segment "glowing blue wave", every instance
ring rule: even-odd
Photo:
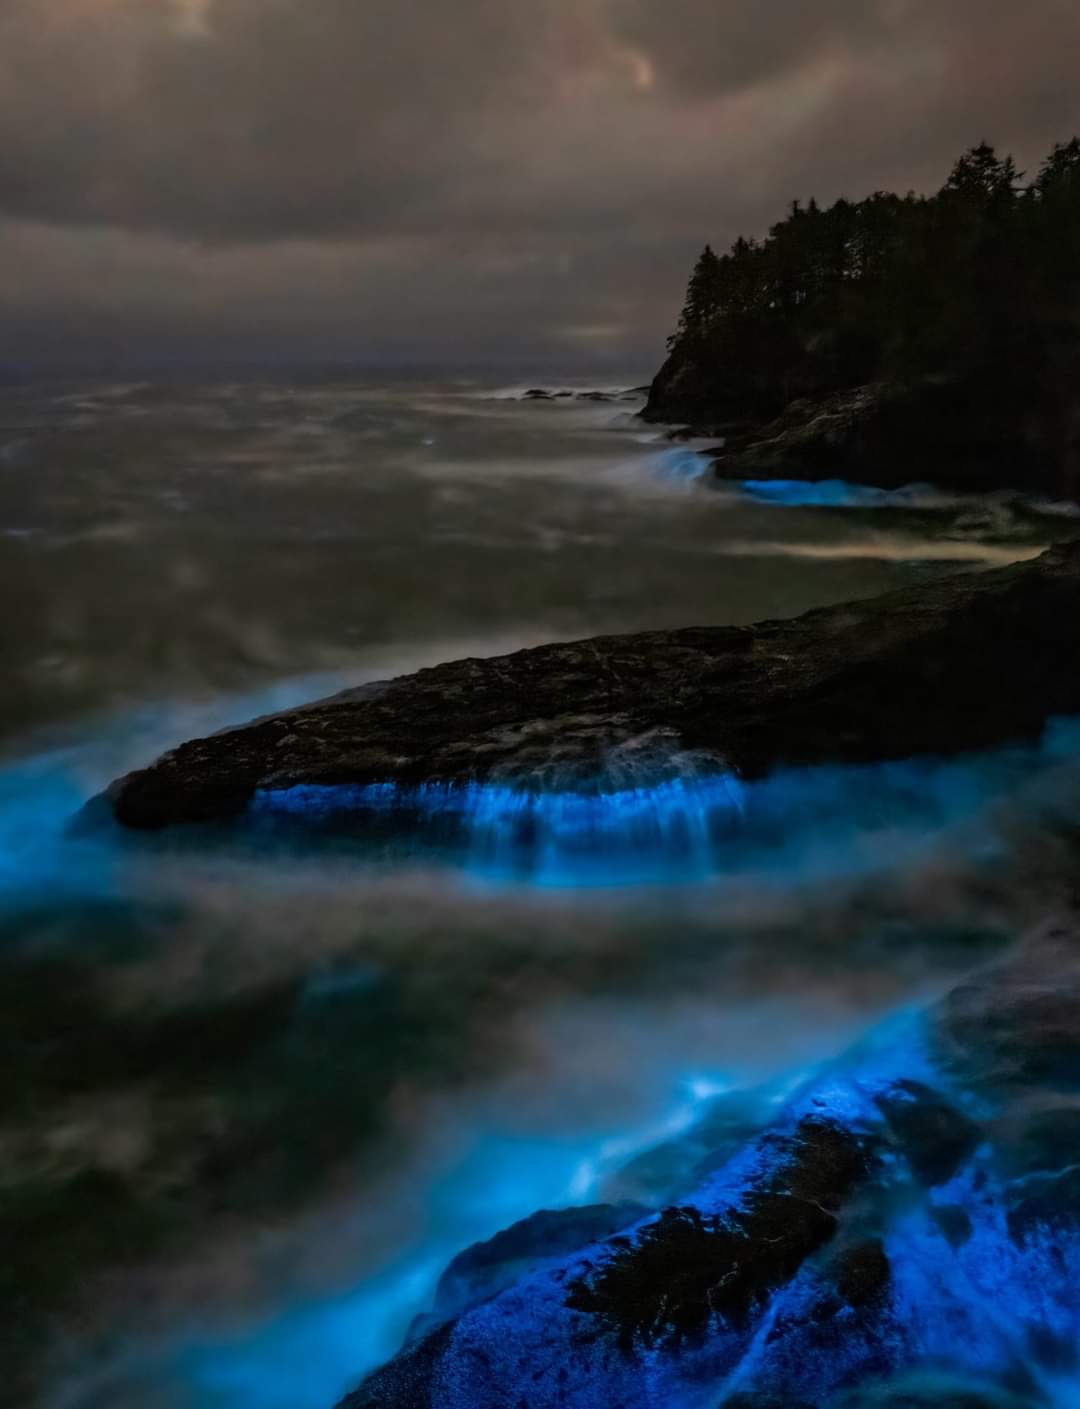
[[[862,766],[828,766],[782,771],[747,785],[731,773],[672,779],[651,786],[591,791],[539,791],[484,783],[419,785],[303,786],[258,792],[249,812],[256,827],[295,826],[349,837],[382,857],[429,856],[479,875],[560,886],[692,881],[720,874],[768,874],[771,885],[788,885],[888,868],[933,849],[945,829],[985,820],[964,833],[968,852],[991,858],[1002,839],[993,822],[992,803],[1041,788],[1040,779],[1080,756],[1080,723],[1062,720],[1050,725],[1040,743],[948,760],[928,758]],[[1051,799],[1032,794],[1029,807],[1051,806]],[[1067,777],[1061,783],[1069,797],[1075,784]]]
[[[892,490],[851,483],[838,479],[811,481],[774,479],[741,481],[741,489],[751,497],[762,502],[789,507],[864,508],[924,508],[941,507],[951,502],[928,485],[915,484]]]
[[[946,511],[963,509],[976,512],[992,527],[995,516],[1016,511],[1028,515],[1073,518],[1080,516],[1080,507],[1076,503],[1033,496],[1016,491],[1001,491],[992,494],[948,493],[930,484],[917,482],[891,489],[848,482],[840,479],[810,480],[769,479],[740,481],[739,487],[744,494],[757,501],[784,507],[807,507],[849,509],[885,509]]]
[[[434,848],[480,872],[523,876],[552,883],[621,881],[708,873],[714,866],[717,843],[733,834],[744,811],[744,790],[735,775],[719,774],[705,779],[674,779],[654,786],[602,792],[545,792],[488,784],[430,784],[408,787],[388,783],[359,786],[306,786],[259,792],[250,810],[254,820],[297,819],[314,825],[352,823],[375,837],[405,835],[420,849]]]
[[[0,771],[0,920],[9,907],[76,895],[105,895],[110,889],[113,856],[100,841],[70,835],[70,822],[86,799],[70,754],[59,751],[15,763]]]
[[[703,479],[711,467],[711,457],[694,450],[685,448],[675,448],[663,452],[654,459],[654,471],[659,478],[671,482],[688,484]]]

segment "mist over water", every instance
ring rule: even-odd
[[[70,830],[71,816],[108,781],[182,739],[359,683],[449,659],[610,631],[758,620],[881,591],[947,571],[1023,558],[1073,531],[1069,515],[1015,499],[706,486],[699,451],[669,445],[632,416],[640,401],[518,401],[506,387],[312,384],[36,387],[6,391],[0,404],[0,587],[18,607],[0,621],[6,688],[0,710],[0,983],[13,1026],[11,1073],[1,1085],[6,1183],[21,1226],[41,1229],[14,1254],[21,1292],[37,1310],[32,1372],[42,1402],[60,1409],[317,1409],[394,1352],[455,1253],[532,1212],[652,1189],[648,1151],[686,1139],[719,1102],[738,1095],[743,1131],[763,1126],[802,1083],[880,1025],[904,1020],[1069,897],[1080,777],[1080,725],[1059,720],[1040,743],[985,756],[779,776],[753,788],[709,777],[669,792],[626,785],[616,806],[585,798],[427,797],[409,805],[456,817],[456,845],[370,846],[328,837],[305,824],[334,799],[272,799],[227,837],[138,840]]]

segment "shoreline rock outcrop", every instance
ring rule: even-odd
[[[858,1409],[879,1404],[1038,1405],[1041,1379],[1072,1367],[1079,1322],[1074,1288],[1080,1264],[1080,1183],[1077,1179],[1080,1030],[1075,1018],[1080,966],[1080,935],[1075,917],[1049,924],[931,1007],[865,1042],[814,1074],[765,1128],[674,1201],[605,1234],[594,1210],[581,1210],[582,1243],[569,1252],[564,1238],[578,1214],[540,1215],[456,1259],[463,1267],[527,1244],[531,1258],[508,1278],[473,1282],[453,1304],[453,1317],[435,1321],[342,1401],[341,1409],[591,1409],[599,1403],[626,1409],[776,1409]]]
[[[490,659],[467,659],[341,694],[185,744],[113,784],[106,797],[116,821],[135,830],[224,821],[241,815],[260,793],[302,788],[458,789],[480,784],[532,792],[602,793],[717,775],[755,781],[779,768],[862,763],[971,751],[1038,737],[1048,717],[1080,711],[1080,544],[1062,544],[1030,562],[943,578],[900,592],[746,628],[688,628],[551,645]]]
[[[1068,386],[1032,388],[1024,396],[1012,388],[1004,395],[970,380],[928,379],[903,383],[882,381],[792,400],[780,414],[749,418],[679,388],[678,372],[665,367],[655,381],[642,417],[651,422],[682,424],[681,436],[720,440],[711,452],[715,480],[776,479],[845,479],[889,490],[922,481],[965,492],[1010,490],[1074,501],[1080,499],[1080,375],[1075,375]]]
[[[720,256],[707,244],[694,266],[667,358],[652,384],[644,416],[725,438],[716,466],[720,477],[846,478],[881,487],[928,481],[959,490],[998,489],[1075,499],[1080,488],[1080,284],[1080,137],[1056,144],[1027,185],[1013,161],[984,142],[961,155],[940,191],[922,197],[875,192],[858,202],[843,197],[827,207],[799,202],[760,239],[739,238]]]

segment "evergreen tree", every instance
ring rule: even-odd
[[[677,331],[670,341],[673,355],[692,357],[736,415],[777,411],[793,396],[820,394],[882,378],[947,377],[973,373],[1000,386],[1037,376],[1045,350],[1080,338],[1080,138],[1055,146],[1026,190],[1014,162],[983,141],[960,157],[937,195],[925,197],[878,192],[859,202],[840,200],[829,208],[796,202],[762,242],[739,238],[721,259],[707,245],[693,269]]]
[[[973,203],[990,204],[1000,202],[1008,202],[1015,198],[1020,178],[1012,158],[998,158],[995,149],[984,141],[963,155],[955,165],[941,194],[946,198],[959,197]]]
[[[1080,184],[1080,138],[1073,138],[1070,142],[1056,144],[1042,165],[1033,188],[1037,196],[1046,199],[1054,199],[1063,195],[1067,198],[1075,199],[1078,193],[1077,188]]]
[[[686,298],[676,332],[669,340],[669,346],[702,339],[722,308],[721,292],[722,278],[721,263],[709,244],[706,244],[692,272],[688,285]]]

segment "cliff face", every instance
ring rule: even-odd
[[[1080,544],[1059,546],[1035,561],[988,572],[958,575],[907,591],[754,627],[661,631],[547,646],[493,659],[460,661],[341,695],[186,744],[112,786],[108,800],[118,822],[141,830],[238,816],[260,794],[307,788],[353,787],[352,810],[392,811],[395,799],[483,784],[540,795],[586,794],[720,776],[756,780],[778,767],[861,762],[960,752],[1036,735],[1049,715],[1080,711],[1080,664],[1076,623],[1080,616]],[[400,825],[408,829],[408,806],[400,807]]]

